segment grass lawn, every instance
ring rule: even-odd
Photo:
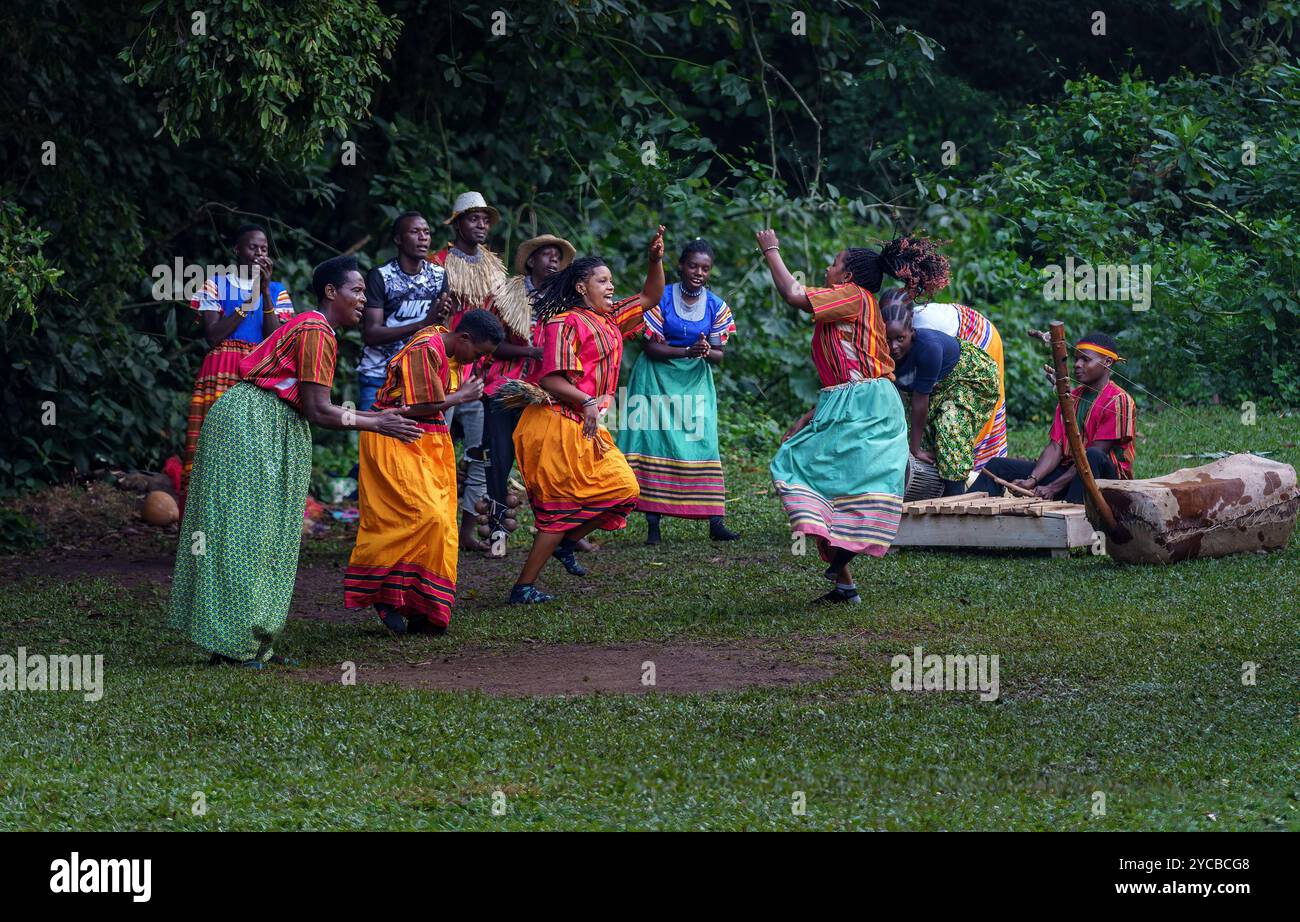
[[[593,574],[579,582],[551,563],[542,581],[563,594],[557,604],[519,609],[501,604],[524,553],[522,531],[507,562],[462,561],[464,594],[448,638],[391,639],[366,615],[291,619],[281,649],[315,670],[341,669],[339,663],[416,663],[490,649],[544,651],[552,644],[749,644],[793,663],[830,665],[824,678],[806,684],[683,695],[656,693],[532,698],[303,681],[280,670],[252,673],[202,666],[200,654],[163,625],[167,588],[156,580],[125,587],[108,574],[88,580],[44,573],[27,558],[10,556],[0,611],[0,653],[103,653],[105,696],[88,704],[78,692],[0,694],[0,829],[398,829],[670,828],[675,829],[1300,829],[1300,673],[1297,669],[1297,539],[1285,552],[1148,568],[1117,566],[1105,557],[903,551],[856,568],[866,605],[815,610],[805,603],[826,588],[815,554],[797,558],[762,460],[729,463],[729,523],[745,537],[730,546],[708,543],[701,524],[665,520],[665,546],[645,548],[643,518],[583,559]],[[1260,414],[1256,426],[1243,426],[1235,409],[1146,413],[1140,420],[1139,477],[1205,462],[1176,454],[1251,449],[1300,465],[1300,414]],[[928,652],[998,654],[1001,696],[989,703],[970,692],[895,692],[889,659],[918,645]],[[342,567],[349,547],[342,539],[307,542],[303,565]],[[1017,453],[1036,453],[1042,433],[1028,431],[1012,440]],[[1256,685],[1242,685],[1246,661],[1258,663]],[[806,815],[792,813],[795,791],[806,797]],[[1105,793],[1105,815],[1094,815],[1095,791]],[[203,816],[192,811],[196,791],[207,801]],[[341,570],[333,608],[342,612]]]

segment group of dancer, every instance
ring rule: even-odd
[[[507,599],[510,604],[546,603],[554,597],[537,583],[552,556],[574,575],[587,574],[576,553],[592,531],[623,529],[634,509],[648,517],[647,544],[661,542],[661,516],[706,520],[712,540],[738,539],[727,526],[713,375],[737,326],[729,305],[708,287],[715,253],[706,241],[692,240],[680,254],[677,283],[665,284],[663,226],[651,236],[641,290],[621,298],[609,265],[550,234],[520,244],[511,276],[485,242],[500,214],[473,192],[459,195],[448,219],[451,244],[431,254],[432,229],[421,213],[405,212],[392,225],[396,257],[363,275],[354,257],[334,257],[316,267],[311,282],[317,308],[296,314],[287,292],[274,281],[266,229],[247,225],[235,235],[235,256],[253,274],[212,280],[196,302],[211,349],[201,366],[191,404],[185,463],[188,489],[171,595],[170,622],[211,654],[211,662],[259,667],[285,661],[273,650],[290,608],[311,468],[310,424],[359,431],[358,534],[343,581],[347,608],[372,608],[393,634],[446,632],[454,603],[460,551],[483,549],[473,536],[480,509],[488,509],[492,548],[501,549],[512,509],[508,480],[517,463],[535,523],[534,541]],[[1008,459],[1002,345],[990,320],[965,305],[921,303],[948,284],[948,263],[934,241],[913,236],[837,253],[822,288],[804,288],[786,268],[774,230],[756,236],[776,289],[787,304],[813,315],[811,357],[822,387],[818,403],[789,428],[771,465],[771,477],[794,531],[814,537],[833,586],[818,603],[860,603],[850,565],[858,555],[883,556],[897,535],[909,463],[933,466],[947,495],[979,488],[998,496],[1004,478],[1043,497],[1074,496],[1078,486],[1059,414],[1038,461]],[[1132,399],[1109,378],[1117,347],[1105,334],[1090,334],[1077,344],[1075,370],[1089,463],[1098,477],[1131,477],[1135,415]],[[625,340],[639,339],[642,352],[628,379],[628,396],[691,396],[701,423],[687,438],[681,427],[629,426],[614,438],[603,423],[617,391]],[[358,408],[331,403],[338,329],[362,326]],[[465,464],[457,466],[452,421],[458,422]],[[901,283],[880,295],[886,275]]]

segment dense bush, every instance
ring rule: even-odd
[[[156,264],[224,262],[234,226],[255,219],[269,225],[278,274],[305,307],[310,266],[341,250],[356,251],[367,265],[390,257],[387,223],[398,210],[421,207],[437,226],[457,190],[477,188],[504,213],[491,243],[507,253],[533,233],[555,232],[607,257],[625,290],[639,284],[645,242],[654,224],[668,224],[670,250],[699,235],[718,248],[714,286],[735,308],[740,329],[719,380],[726,443],[754,451],[815,396],[806,319],[775,299],[752,238],[756,227],[777,227],[790,265],[816,284],[837,249],[923,228],[949,239],[955,282],[942,296],[984,309],[1005,333],[1012,415],[1030,421],[1047,411],[1037,354],[1022,329],[1060,315],[1074,332],[1096,325],[1116,328],[1132,361],[1126,372],[1169,399],[1299,399],[1296,357],[1297,90],[1291,3],[1270,3],[1260,15],[1212,0],[1136,0],[1110,19],[1115,40],[1095,40],[1068,0],[1027,8],[1001,0],[927,0],[811,10],[783,0],[708,0],[669,11],[633,0],[603,0],[528,6],[499,19],[497,4],[467,2],[448,12],[418,0],[226,2],[205,5],[207,36],[197,36],[184,3],[110,1],[97,7],[19,0],[0,11],[0,31],[17,89],[0,97],[0,250],[7,264],[0,285],[0,414],[6,433],[0,491],[110,465],[155,467],[183,443],[185,402],[202,350],[196,319],[185,305],[151,298],[150,273]],[[1124,303],[1046,302],[1041,268],[1071,256],[1078,261],[1152,264],[1156,288],[1150,311],[1135,315]],[[358,336],[349,333],[339,367],[340,399],[353,395]],[[321,433],[322,465],[341,465],[350,446],[347,434]],[[1244,141],[1256,141],[1254,164],[1242,163]],[[948,140],[960,152],[955,164],[940,157]],[[47,141],[57,145],[57,165],[42,160]]]

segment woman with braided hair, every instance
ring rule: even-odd
[[[511,605],[549,602],[554,597],[534,587],[547,558],[555,555],[571,574],[582,576],[587,572],[575,559],[576,542],[598,527],[610,531],[622,529],[640,494],[636,477],[600,420],[617,387],[624,340],[642,333],[644,311],[660,302],[664,289],[662,225],[649,245],[649,269],[640,293],[615,301],[612,273],[601,257],[582,257],[545,281],[534,296],[537,321],[533,339],[543,352],[528,374],[528,383],[539,387],[537,399],[524,408],[514,434],[516,456],[538,528],[533,546],[508,600]]]
[[[903,407],[892,382],[894,364],[887,347],[884,324],[874,296],[886,273],[919,291],[935,290],[947,283],[947,265],[932,241],[907,237],[889,242],[880,251],[852,247],[838,253],[826,273],[826,287],[807,289],[795,280],[780,257],[778,236],[770,228],[756,234],[777,290],[788,304],[813,315],[812,358],[822,385],[818,403],[788,430],[770,467],[772,478],[795,533],[814,535],[834,589],[815,600],[819,603],[858,603],[862,602],[848,565],[858,553],[882,557],[894,539],[899,525],[908,453],[907,430]]]

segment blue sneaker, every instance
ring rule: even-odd
[[[532,584],[517,584],[513,587],[508,600],[508,604],[538,604],[553,601],[553,596],[538,589]]]
[[[559,560],[569,573],[579,577],[587,575],[588,570],[576,561],[576,543],[564,539],[551,554],[555,559]]]

